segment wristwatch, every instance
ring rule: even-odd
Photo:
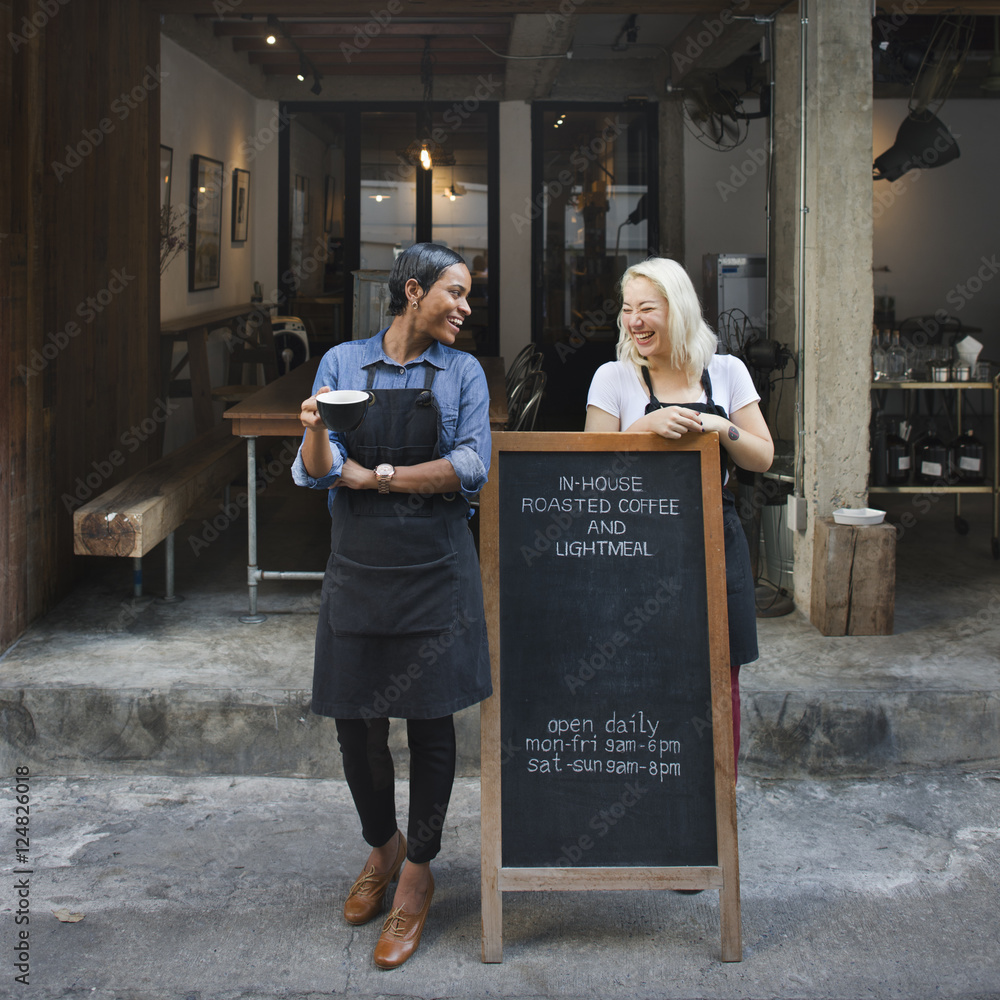
[[[374,473],[377,479],[378,488],[378,492],[384,495],[389,493],[389,483],[395,473],[394,467],[387,463],[382,463],[375,468]]]

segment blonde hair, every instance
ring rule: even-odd
[[[636,277],[643,277],[650,281],[668,303],[667,333],[671,346],[670,362],[675,369],[687,371],[692,378],[700,378],[716,350],[718,342],[717,336],[703,319],[700,303],[692,283],[683,267],[676,261],[666,258],[650,258],[628,268],[622,276],[620,290],[623,297],[628,283]],[[649,364],[639,353],[624,322],[623,307],[618,314],[619,338],[616,349],[618,360],[631,363],[639,371]]]

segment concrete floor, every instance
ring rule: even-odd
[[[300,1000],[313,997],[710,998],[837,998],[998,1000],[1000,975],[996,885],[1000,867],[1000,614],[1000,566],[990,556],[990,509],[966,502],[969,535],[955,535],[949,498],[920,515],[899,539],[895,635],[880,637],[823,638],[800,612],[759,622],[762,657],[743,674],[743,750],[738,787],[743,962],[720,962],[718,896],[647,892],[505,893],[503,962],[480,963],[478,712],[463,713],[461,769],[435,869],[438,887],[421,950],[403,969],[383,973],[370,962],[379,923],[354,929],[339,917],[342,896],[365,857],[329,722],[309,715],[308,699],[318,586],[308,583],[261,585],[264,625],[245,625],[245,524],[239,518],[196,556],[190,543],[220,511],[209,505],[177,535],[177,589],[187,600],[173,605],[130,601],[128,565],[96,560],[91,577],[1,658],[3,815],[14,816],[15,767],[30,770],[30,851],[16,862],[10,824],[2,877],[2,995],[103,1000]],[[261,565],[270,569],[322,568],[326,556],[326,513],[314,494],[273,488],[264,496]],[[30,884],[30,986],[16,984],[15,887],[22,877]],[[161,554],[147,558],[147,589],[160,590]],[[74,923],[57,919],[56,910],[84,915]]]

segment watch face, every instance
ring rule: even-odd
[[[394,474],[394,466],[384,463],[377,466],[374,473],[378,476],[390,476]]]

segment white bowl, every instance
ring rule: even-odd
[[[857,525],[871,525],[883,523],[885,511],[869,508],[842,508],[832,512],[835,523]]]

